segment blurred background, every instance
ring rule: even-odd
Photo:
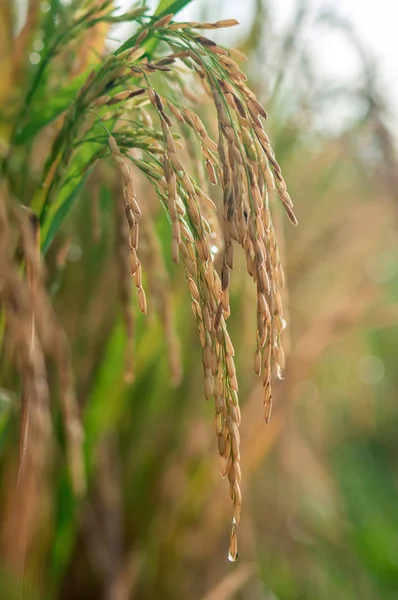
[[[200,346],[183,273],[166,257],[182,363],[181,383],[173,386],[163,328],[149,288],[149,316],[138,318],[135,347],[135,382],[127,386],[124,381],[124,348],[126,343],[119,297],[117,262],[112,227],[108,227],[114,175],[110,166],[92,178],[48,255],[48,277],[56,309],[70,340],[79,402],[86,434],[85,448],[89,480],[88,498],[78,504],[73,498],[61,456],[36,506],[38,524],[28,551],[32,583],[28,598],[190,599],[195,600],[332,600],[390,600],[398,598],[398,169],[396,144],[398,85],[396,31],[397,7],[387,0],[376,3],[298,0],[194,0],[177,18],[212,21],[236,17],[242,25],[213,34],[218,43],[237,48],[248,57],[241,67],[270,116],[266,127],[295,204],[299,227],[294,229],[281,214],[275,213],[287,282],[285,301],[288,324],[284,340],[288,360],[283,380],[274,382],[276,400],[270,425],[263,421],[261,382],[254,376],[252,359],[255,348],[255,289],[246,275],[243,255],[233,273],[229,329],[236,351],[237,376],[240,382],[243,508],[239,532],[239,560],[232,564],[226,558],[232,517],[227,483],[220,478],[212,406],[204,401]],[[0,397],[1,507],[4,524],[0,538],[5,566],[13,544],[13,499],[6,484],[15,467],[16,428],[8,425],[9,400]],[[5,567],[2,579],[5,597],[15,598],[16,588]],[[166,221],[159,214],[158,235],[168,248],[170,235]],[[128,35],[127,25],[109,34],[110,46]],[[40,44],[31,47],[30,63],[40,61]],[[93,217],[99,229],[101,235],[93,235]]]

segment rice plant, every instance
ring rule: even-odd
[[[242,512],[238,387],[233,346],[226,324],[230,315],[229,290],[235,251],[244,253],[248,274],[255,284],[257,321],[254,371],[262,380],[265,421],[270,421],[272,405],[272,376],[282,377],[285,361],[281,338],[285,325],[281,292],[285,279],[279,255],[271,207],[279,199],[293,225],[297,225],[293,204],[264,127],[268,115],[247,84],[247,78],[238,64],[244,57],[217,44],[202,32],[238,25],[234,18],[213,23],[178,22],[176,14],[188,1],[162,1],[153,16],[141,2],[123,15],[114,11],[112,0],[63,3],[53,2],[43,13],[35,0],[31,0],[25,25],[13,42],[15,49],[9,78],[23,91],[15,101],[2,93],[1,203],[0,208],[0,280],[2,388],[19,399],[20,425],[19,482],[25,480],[26,490],[38,485],[52,452],[51,408],[54,383],[49,377],[47,362],[56,364],[67,463],[75,494],[84,495],[86,475],[82,450],[84,432],[80,422],[67,340],[54,311],[46,275],[45,258],[74,205],[79,202],[82,188],[87,190],[105,162],[112,163],[119,177],[119,191],[113,195],[118,250],[119,282],[127,340],[125,362],[125,382],[134,380],[135,301],[141,313],[147,313],[147,289],[158,297],[174,382],[179,381],[181,369],[167,283],[157,281],[156,264],[163,274],[166,261],[154,225],[154,216],[144,191],[150,183],[171,229],[171,257],[184,271],[202,351],[205,399],[214,401],[216,433],[221,473],[228,480],[233,509],[233,522],[228,557],[233,562],[238,556],[236,530]],[[129,23],[133,33],[124,43],[111,50],[104,41],[120,23]],[[20,536],[19,562],[22,566],[31,515],[26,507],[21,514],[25,534]],[[44,36],[36,46],[44,51],[30,53],[30,64],[24,62],[39,29]],[[144,272],[141,255],[143,243],[154,267]]]

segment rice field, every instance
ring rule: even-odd
[[[396,368],[397,330],[396,149],[375,62],[370,61],[363,42],[335,18],[327,24],[351,43],[361,58],[362,78],[338,92],[354,116],[337,130],[322,126],[322,117],[333,108],[337,92],[327,87],[306,47],[303,24],[308,14],[307,3],[298,3],[288,26],[277,32],[270,2],[257,0],[243,39],[233,13],[224,18],[225,7],[198,1],[197,20],[184,21],[179,13],[190,2],[163,0],[155,7],[140,2],[118,11],[111,1],[28,3],[26,16],[12,0],[0,6],[0,56],[4,77],[0,92],[0,585],[3,598],[159,598],[228,599],[395,598],[398,592],[395,525],[398,521],[396,469]]]

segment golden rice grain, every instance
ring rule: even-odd
[[[169,24],[172,19],[174,15],[173,13],[169,13],[154,23],[153,23],[152,27],[155,28],[160,28],[165,27]]]

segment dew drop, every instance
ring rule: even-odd
[[[44,44],[43,40],[39,39],[36,39],[33,43],[33,47],[36,52],[40,52],[44,48]]]
[[[365,356],[359,359],[357,365],[357,373],[359,380],[366,384],[373,385],[379,383],[383,378],[385,374],[385,367],[383,363],[379,357],[370,355],[371,356]]]
[[[77,262],[81,259],[82,253],[82,249],[80,245],[76,244],[71,244],[68,249],[67,258],[70,262]]]
[[[41,12],[46,13],[50,11],[51,10],[51,6],[48,2],[44,1],[46,2],[42,2],[41,7]]]
[[[32,52],[29,56],[29,60],[31,64],[35,65],[39,63],[41,59],[40,54],[39,54],[36,52]]]
[[[371,256],[365,265],[365,270],[369,278],[374,282],[380,284],[386,283],[394,278],[398,271],[398,263],[393,253],[380,251]]]
[[[237,537],[236,533],[235,524],[233,524],[231,533],[229,550],[228,555],[228,559],[231,563],[236,561],[238,557],[237,544]]]
[[[238,558],[238,553],[235,554],[237,555],[233,555],[230,550],[228,553],[228,560],[231,562],[235,562]]]
[[[7,409],[7,406],[11,404],[12,400],[12,399],[11,395],[9,391],[3,388],[0,388],[0,414]]]

